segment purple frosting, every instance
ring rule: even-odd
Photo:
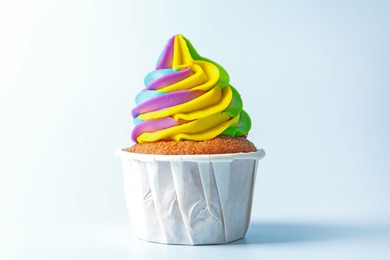
[[[185,79],[193,75],[193,72],[188,68],[186,68],[186,69],[168,74],[154,81],[145,88],[147,90],[155,90],[163,88],[167,86],[169,86]]]
[[[143,133],[148,132],[152,132],[156,131],[179,125],[186,122],[182,120],[178,121],[177,121],[170,117],[167,117],[163,118],[145,121],[135,126],[135,127],[132,132],[131,137],[134,142],[137,142],[137,137]]]
[[[135,119],[139,114],[148,112],[155,111],[169,107],[170,107],[184,103],[194,99],[205,93],[204,91],[184,90],[180,90],[182,91],[170,92],[163,95],[156,97],[144,102],[137,106],[132,110],[132,115]]]
[[[174,43],[175,36],[168,41],[168,43],[165,48],[161,57],[161,58],[156,66],[156,70],[167,68],[171,68],[172,66]]]

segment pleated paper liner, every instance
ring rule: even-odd
[[[227,243],[244,237],[249,225],[256,174],[259,160],[264,157],[265,153],[262,149],[255,152],[247,153],[208,155],[153,155],[129,153],[126,148],[117,151],[116,155],[122,158],[125,197],[134,233],[139,238],[146,241],[170,244],[198,245],[205,244],[218,244]]]

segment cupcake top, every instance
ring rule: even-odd
[[[136,97],[136,106],[132,111],[135,125],[131,137],[135,143],[148,143],[160,141],[205,141],[219,136],[238,137],[245,137],[250,129],[251,125],[250,117],[242,108],[242,101],[238,91],[229,84],[229,76],[223,67],[213,61],[199,55],[188,40],[181,35],[174,35],[168,42],[158,60],[156,69],[145,76],[145,87]]]

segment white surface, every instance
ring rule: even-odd
[[[0,1],[0,259],[79,259],[174,258],[182,257],[197,259],[211,254],[227,258],[282,259],[389,259],[390,253],[386,247],[389,243],[390,195],[389,133],[390,89],[389,69],[390,65],[390,3],[386,1],[214,1],[189,2],[172,0],[160,1],[49,1]],[[120,161],[112,155],[115,149],[130,145],[131,118],[130,113],[135,95],[142,87],[143,77],[152,69],[167,39],[175,33],[182,33],[189,38],[200,53],[222,64],[230,74],[232,85],[238,89],[244,99],[244,106],[252,118],[253,124],[249,137],[257,146],[265,149],[267,155],[261,162],[254,198],[253,221],[245,241],[226,246],[190,247],[169,247],[138,242],[131,237],[124,198]]]
[[[342,222],[295,220],[287,219],[259,220],[253,219],[246,238],[226,245],[200,246],[188,246],[166,245],[141,241],[131,236],[131,229],[127,221],[112,223],[88,223],[67,225],[63,223],[58,223],[53,226],[48,225],[44,230],[30,227],[13,235],[19,236],[20,245],[11,247],[6,244],[2,252],[2,259],[111,259],[198,259],[202,258],[213,259],[218,255],[218,259],[359,259],[388,259],[390,252],[389,246],[390,238],[390,226],[382,223],[373,224],[358,222]]]

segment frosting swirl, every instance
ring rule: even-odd
[[[199,55],[188,40],[181,35],[175,35],[168,42],[159,59],[155,70],[146,75],[144,82],[146,87],[136,97],[136,107],[132,110],[135,126],[131,136],[134,141],[139,143],[152,142],[163,140],[193,140],[198,141],[210,139],[220,135],[237,136],[246,136],[251,126],[250,116],[242,109],[242,101],[238,92],[229,83],[229,76],[223,67],[213,61]]]

